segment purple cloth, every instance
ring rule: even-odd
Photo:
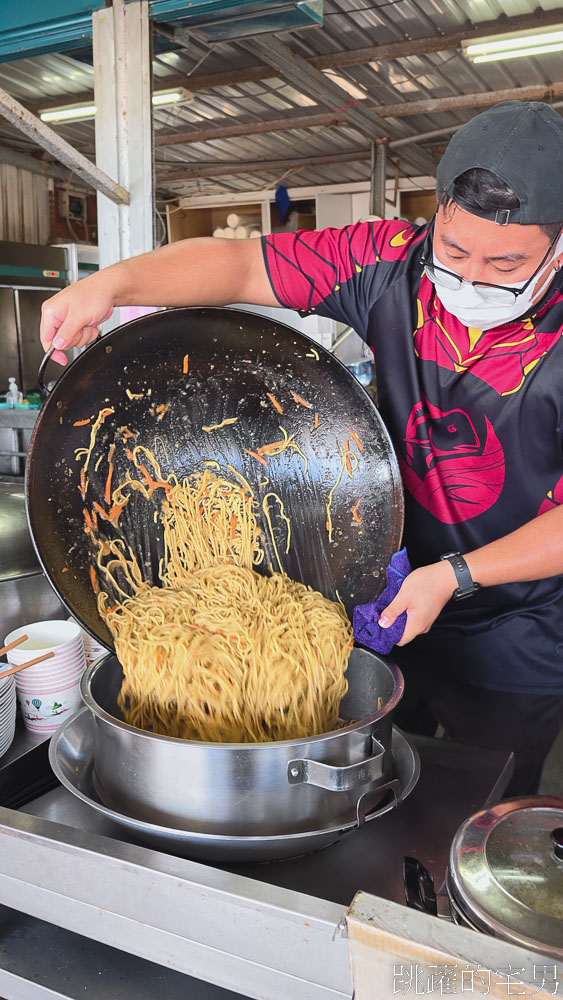
[[[378,625],[378,620],[382,612],[391,602],[397,594],[404,579],[412,570],[407,554],[406,547],[392,556],[391,562],[387,568],[387,584],[384,590],[375,602],[355,607],[353,615],[353,627],[355,639],[359,642],[382,654],[388,654],[396,643],[402,638],[407,620],[407,612],[402,613],[390,627],[384,628]]]

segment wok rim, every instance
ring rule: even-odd
[[[83,364],[89,352],[100,352],[111,353],[114,343],[133,328],[144,325],[151,316],[144,315],[122,324],[97,339],[80,352],[65,366],[42,408],[34,425],[29,444],[24,486],[26,514],[33,548],[41,569],[61,603],[91,638],[111,652],[116,652],[110,636],[100,634],[98,628],[86,623],[74,606],[43,552],[43,540],[39,514],[35,506],[35,478],[36,474],[34,458],[42,432],[42,425],[47,422],[48,411],[58,404],[58,395],[61,389]],[[404,491],[399,464],[388,428],[382,419],[376,404],[359,381],[354,380],[354,389],[362,394],[369,401],[377,415],[378,432],[385,443],[393,506],[395,511],[395,520],[389,546],[391,553],[398,549],[403,532],[405,516]],[[246,316],[253,321],[261,318],[271,325],[280,327],[288,332],[292,337],[306,341],[322,353],[329,355],[333,364],[348,374],[348,370],[343,361],[303,332],[278,319],[271,319],[253,311],[230,305],[226,306],[180,306],[163,309],[158,315],[185,313],[230,313],[234,318],[238,315]],[[98,623],[103,624],[101,617]]]

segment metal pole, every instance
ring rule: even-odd
[[[116,204],[129,204],[129,194],[126,188],[116,182],[101,169],[93,164],[81,153],[76,150],[51,128],[35,116],[3,89],[0,87],[0,113],[13,125],[31,139],[39,146],[49,152],[68,167],[78,176],[86,181]]]
[[[378,216],[383,220],[385,217],[387,152],[389,143],[387,139],[384,139],[372,144],[372,165],[370,195],[370,214]]]

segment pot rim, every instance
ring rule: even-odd
[[[393,676],[394,692],[380,710],[372,715],[344,727],[322,734],[288,740],[250,743],[228,743],[187,740],[149,732],[130,725],[105,711],[94,698],[91,692],[91,679],[103,662],[110,656],[117,658],[114,653],[106,652],[103,656],[98,658],[87,667],[80,682],[80,691],[83,702],[98,719],[118,730],[125,730],[140,738],[160,741],[172,745],[185,746],[187,745],[218,750],[265,750],[274,747],[295,747],[307,744],[324,742],[338,738],[345,734],[357,732],[387,716],[398,704],[404,694],[404,678],[401,670],[393,661],[359,643],[354,643],[354,648],[364,650],[382,660]]]

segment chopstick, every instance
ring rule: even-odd
[[[6,653],[12,649],[18,646],[29,638],[27,635],[23,635],[18,638],[14,640],[9,644],[0,649],[0,657]]]
[[[13,667],[9,670],[4,672],[0,672],[0,680],[19,672],[31,666],[55,656],[53,650],[23,664],[17,665]]]

